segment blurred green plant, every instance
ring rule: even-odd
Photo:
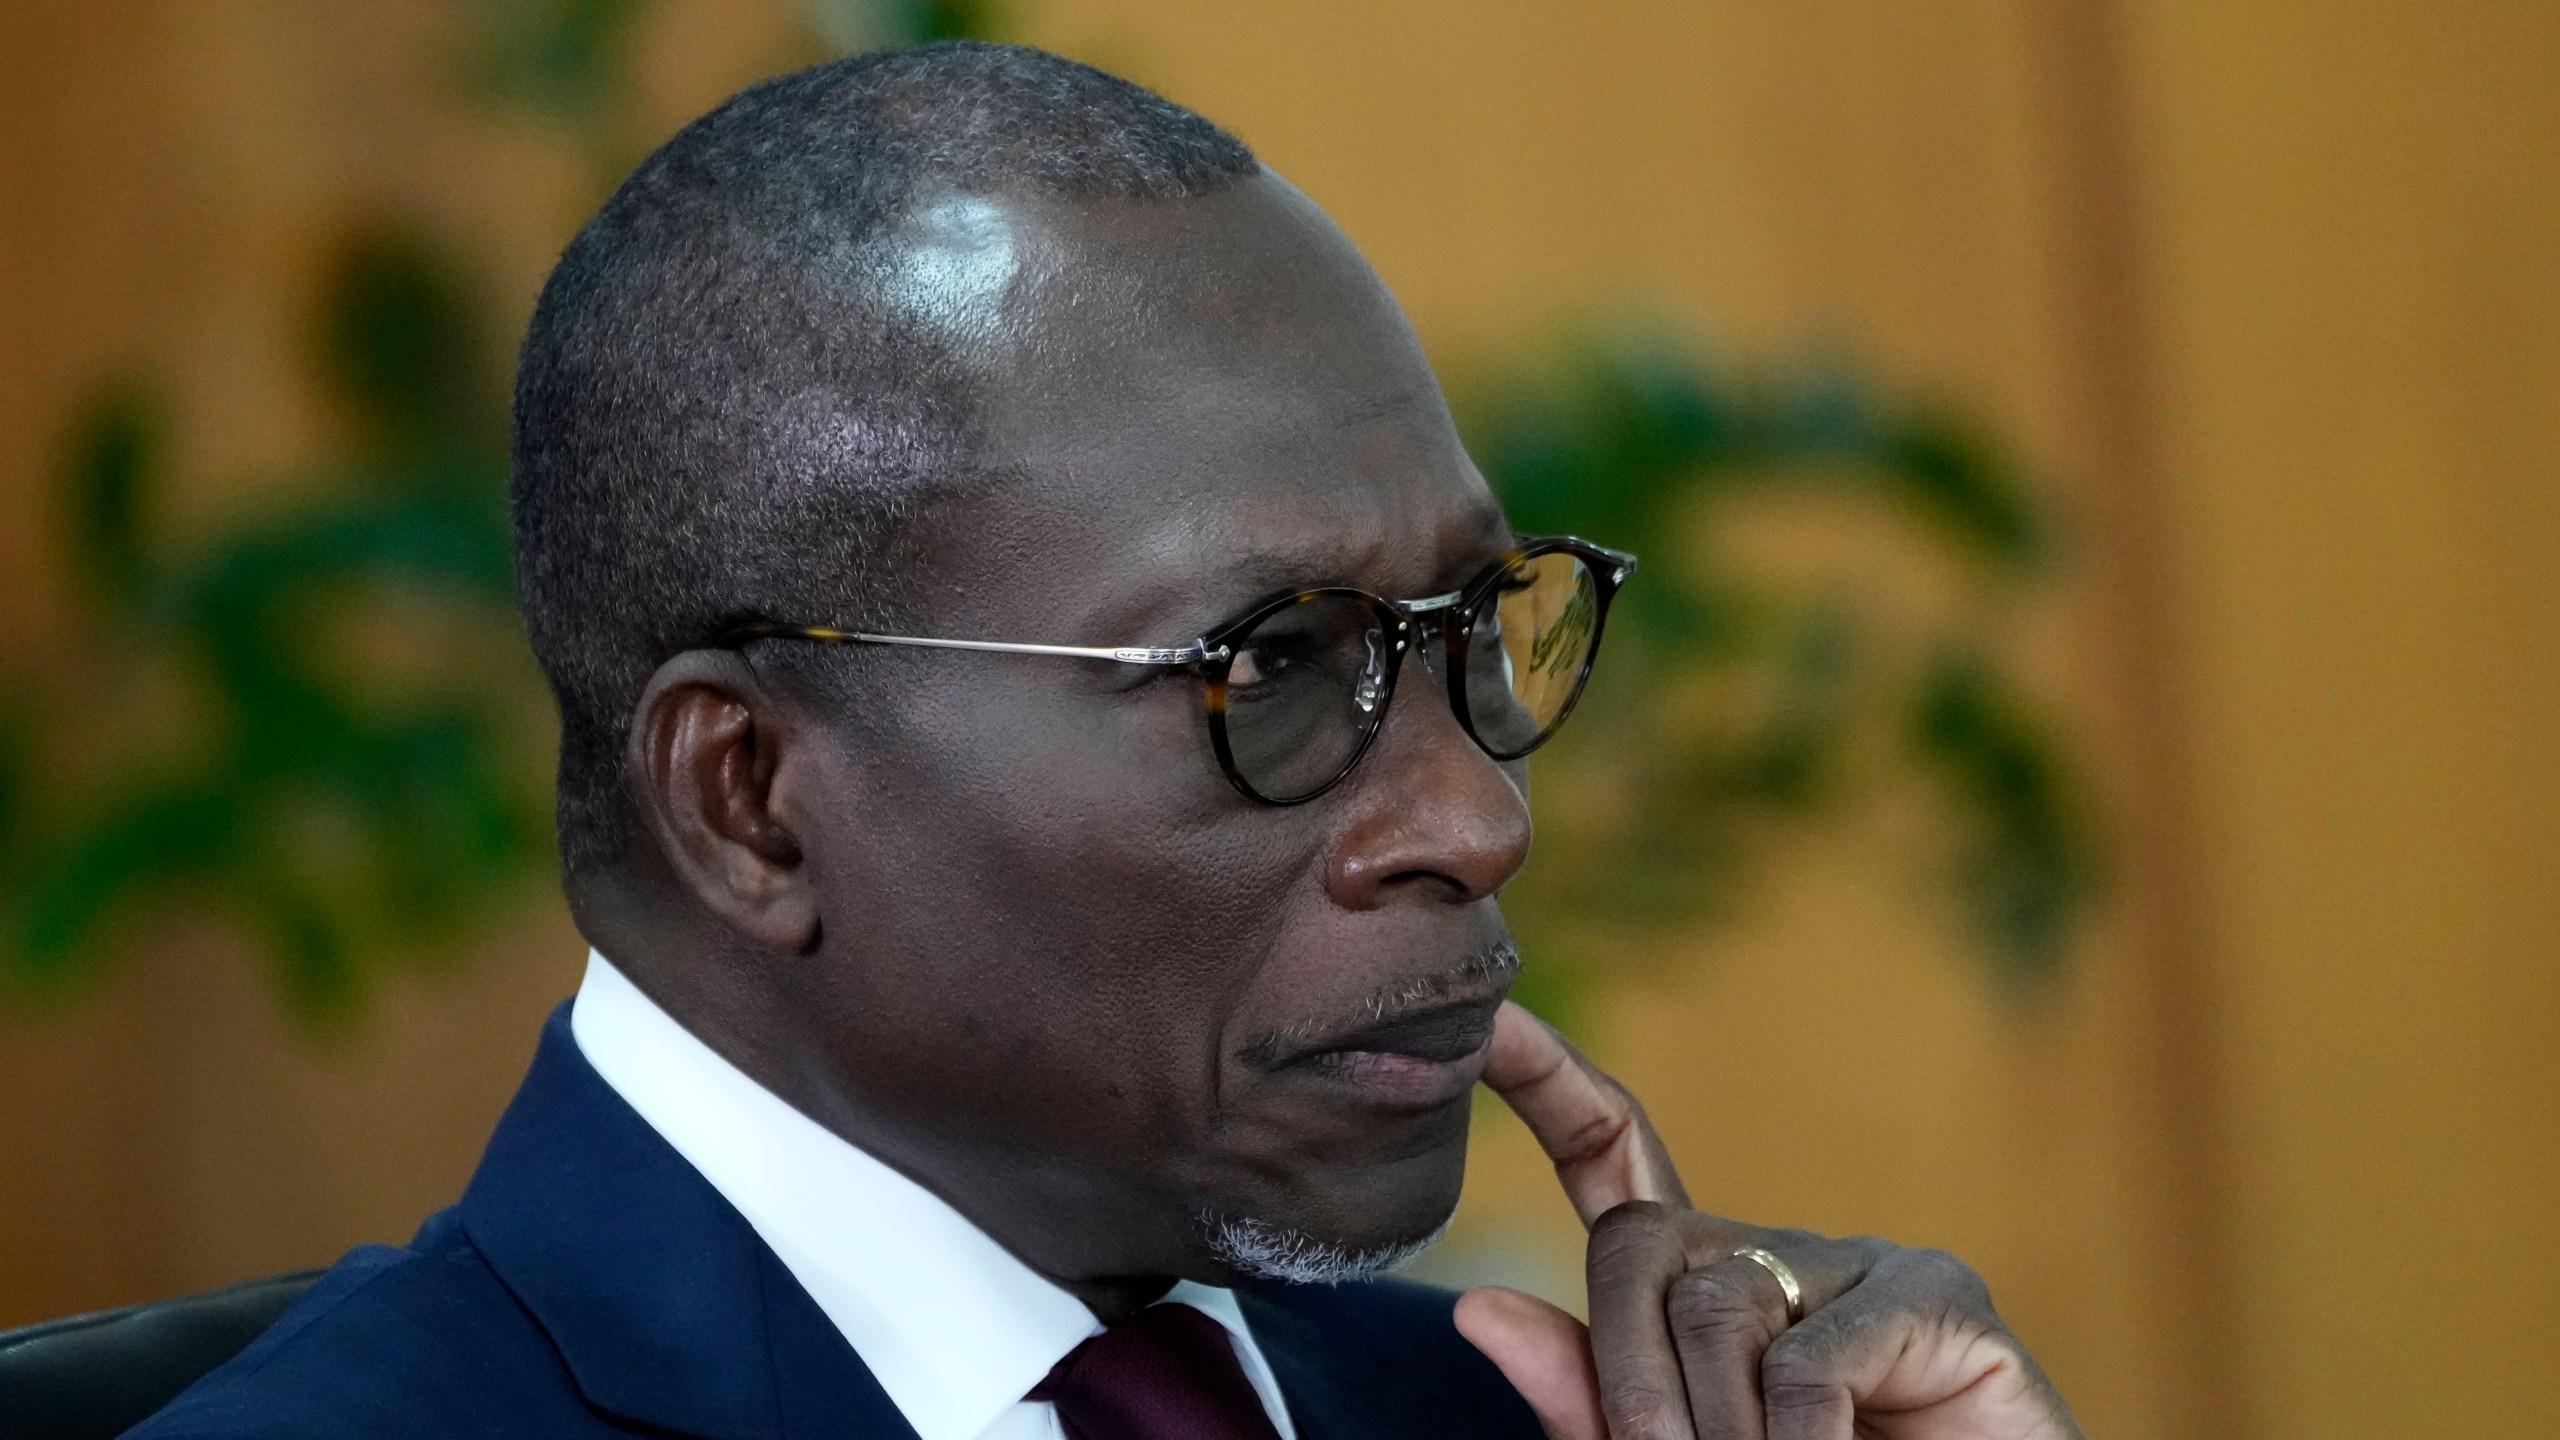
[[[1674,341],[1626,334],[1569,343],[1543,361],[1501,369],[1455,388],[1470,449],[1523,532],[1577,531],[1644,550],[1649,562],[1613,610],[1606,656],[1574,720],[1536,765],[1539,858],[1505,894],[1506,913],[1541,962],[1524,976],[1524,1000],[1558,1014],[1638,938],[1729,914],[1757,856],[1796,826],[1838,817],[1848,800],[1916,779],[1936,798],[1954,844],[1938,874],[1975,947],[2007,988],[2031,989],[2059,966],[2093,891],[2092,845],[2056,736],[2017,692],[1996,658],[2007,601],[2052,565],[2051,521],[2015,469],[1983,435],[1946,409],[1895,403],[1842,367],[1750,376],[1716,368]],[[1839,502],[1901,523],[1905,546],[1958,571],[1959,589],[1980,599],[1922,630],[1855,581],[1792,589],[1753,573],[1725,541],[1750,508],[1796,499]]]
[[[291,1002],[314,1017],[346,1009],[370,973],[397,957],[432,960],[547,870],[551,853],[541,690],[516,629],[505,496],[505,383],[486,310],[466,266],[419,225],[359,224],[325,260],[306,340],[310,378],[337,410],[341,440],[313,473],[246,486],[290,497],[183,544],[163,533],[174,458],[171,408],[157,386],[131,380],[102,385],[72,426],[58,491],[79,606],[74,660],[45,674],[22,664],[0,713],[0,970],[34,993],[61,993],[104,968],[143,916],[175,910],[223,916],[257,940]],[[462,73],[478,102],[542,125],[581,151],[607,184],[636,157],[633,60],[651,0],[460,0]],[[966,36],[989,22],[987,7],[950,0],[819,0],[803,13],[810,50]]]
[[[325,267],[309,337],[311,373],[343,419],[336,453],[277,504],[180,544],[164,533],[173,451],[168,405],[149,385],[106,385],[75,427],[62,479],[65,529],[83,596],[75,674],[23,678],[0,709],[0,970],[56,993],[103,969],[140,915],[172,908],[224,915],[260,941],[291,1001],[311,1015],[341,1010],[395,957],[431,958],[549,869],[541,690],[514,631],[505,499],[504,388],[485,311],[465,266],[414,225],[356,228]],[[1469,443],[1525,531],[1571,530],[1644,550],[1648,564],[1613,616],[1609,655],[1578,720],[1539,762],[1540,857],[1505,900],[1535,954],[1529,993],[1554,1011],[1612,973],[1630,935],[1724,916],[1780,824],[1816,825],[1882,776],[1923,779],[1955,822],[1945,884],[1996,974],[2026,982],[2055,968],[2090,892],[2089,844],[2055,741],[1996,664],[1997,606],[1924,635],[1917,663],[1898,663],[1893,618],[1851,593],[1793,594],[1727,562],[1718,541],[1746,499],[1833,494],[1918,523],[1914,532],[1988,592],[2011,593],[2047,566],[2052,549],[2040,507],[1993,446],[1942,413],[1891,405],[1843,373],[1748,381],[1660,341],[1574,344],[1535,364],[1490,367],[1459,391]],[[469,24],[464,70],[479,101],[549,126],[609,179],[634,159],[631,62],[649,0],[458,0]],[[811,0],[802,14],[814,50],[990,33],[993,10],[967,0]]]
[[[294,488],[296,499],[191,549],[162,540],[152,524],[168,489],[170,440],[165,404],[145,386],[107,388],[76,426],[63,477],[71,557],[86,600],[73,673],[44,690],[105,697],[108,714],[20,701],[9,751],[34,763],[8,786],[0,840],[12,971],[40,987],[56,987],[102,960],[124,918],[177,899],[225,914],[259,938],[295,1001],[322,1011],[350,997],[364,954],[446,941],[547,853],[547,824],[526,764],[525,666],[511,652],[505,615],[511,596],[502,397],[459,270],[417,238],[387,231],[353,236],[329,267],[309,348],[315,379],[344,415],[343,453]],[[184,693],[175,724],[146,713],[156,681]]]

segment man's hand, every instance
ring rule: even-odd
[[[1760,1229],[1693,1210],[1666,1152],[1635,1099],[1542,1022],[1513,1004],[1499,1017],[1484,1079],[1521,1117],[1540,1141],[1588,1230],[1589,1326],[1529,1295],[1500,1288],[1475,1289],[1458,1302],[1458,1328],[1500,1367],[1557,1440],[2073,1440],[2082,1435],[2059,1396],[1995,1313],[1982,1280],[1953,1256],[1865,1239],[1832,1240],[1804,1231]],[[1772,1271],[1738,1252],[1748,1246],[1774,1253],[1800,1280],[1803,1318],[1790,1325],[1786,1296]]]

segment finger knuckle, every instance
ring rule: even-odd
[[[1682,1400],[1660,1385],[1645,1379],[1623,1379],[1605,1386],[1602,1397],[1604,1414],[1609,1418],[1612,1436],[1630,1440],[1677,1440],[1685,1433],[1681,1425]]]
[[[1929,1326],[1998,1331],[2002,1328],[1988,1287],[1979,1274],[1957,1257],[1937,1248],[1896,1249],[1873,1273],[1884,1283],[1877,1288],[1878,1297],[1890,1297],[1895,1309]]]
[[[1629,1201],[1603,1213],[1592,1225],[1590,1236],[1591,1264],[1595,1277],[1606,1268],[1648,1263],[1667,1249],[1676,1249],[1681,1242],[1674,1218],[1657,1202]]]
[[[1845,1236],[1839,1243],[1847,1247],[1858,1259],[1862,1269],[1872,1270],[1902,1248],[1887,1239],[1866,1235]]]
[[[1904,1252],[1910,1257],[1912,1269],[1939,1294],[1948,1300],[1989,1310],[1990,1306],[1989,1287],[1978,1272],[1960,1258],[1942,1249],[1924,1248]]]
[[[1671,1219],[1664,1206],[1654,1200],[1627,1200],[1604,1212],[1592,1222],[1591,1232],[1595,1240],[1632,1232],[1649,1236],[1664,1232]]]
[[[1763,1345],[1776,1333],[1765,1305],[1747,1277],[1723,1264],[1690,1271],[1672,1284],[1666,1299],[1666,1314],[1676,1336],[1688,1340],[1741,1338]]]
[[[1764,1382],[1762,1396],[1764,1410],[1772,1420],[1793,1415],[1818,1414],[1846,1409],[1849,1401],[1847,1388],[1837,1381],[1816,1380],[1803,1382]]]
[[[1843,1353],[1843,1338],[1837,1325],[1801,1327],[1786,1332],[1763,1353],[1759,1368],[1764,1394],[1780,1389],[1801,1390],[1837,1385],[1837,1370]]]

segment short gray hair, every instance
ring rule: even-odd
[[[618,860],[630,841],[632,814],[619,769],[632,707],[658,664],[745,618],[857,624],[894,604],[904,564],[898,545],[923,510],[979,475],[977,380],[950,340],[897,303],[891,241],[920,202],[937,195],[1021,192],[1166,200],[1222,190],[1259,170],[1249,149],[1209,121],[1142,88],[1051,53],[957,41],[863,55],[762,83],[692,123],[641,164],[571,243],[542,291],[521,353],[514,414],[512,507],[523,619],[562,716],[558,816],[564,869],[571,875]]]

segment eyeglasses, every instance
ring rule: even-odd
[[[1244,795],[1267,804],[1292,805],[1314,799],[1342,781],[1365,755],[1381,728],[1407,653],[1423,626],[1438,630],[1447,690],[1454,715],[1476,744],[1498,762],[1523,758],[1550,738],[1570,714],[1590,674],[1610,602],[1637,565],[1636,556],[1570,537],[1527,539],[1454,592],[1402,602],[1346,586],[1305,589],[1269,597],[1182,647],[1086,647],[900,636],[765,622],[741,624],[721,635],[723,648],[772,639],[1062,656],[1154,667],[1195,667],[1203,677],[1210,742],[1225,776]]]

